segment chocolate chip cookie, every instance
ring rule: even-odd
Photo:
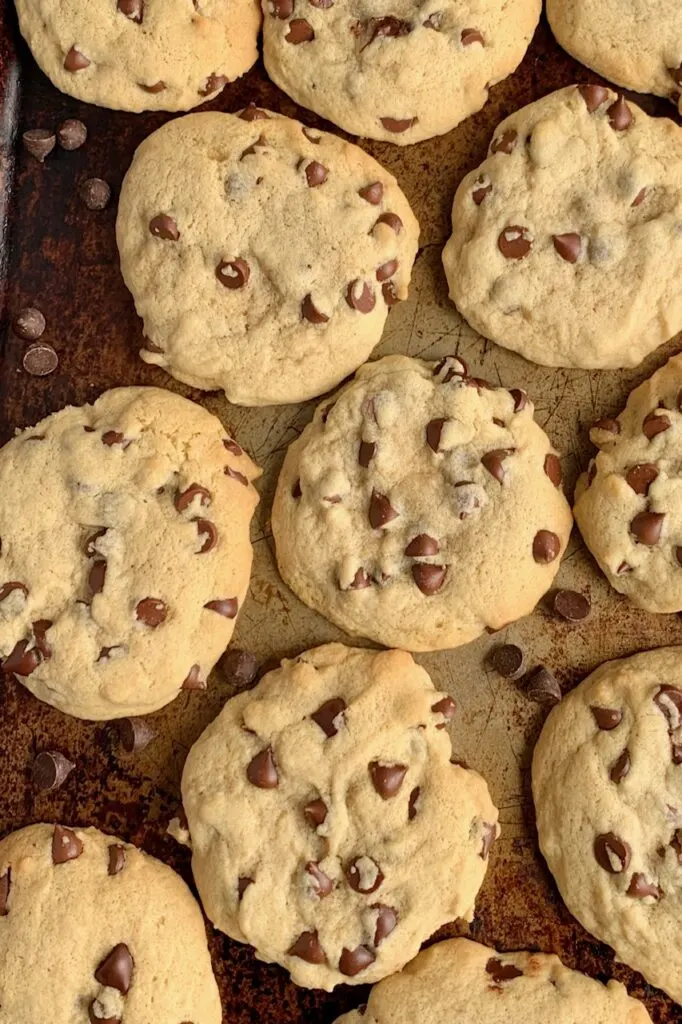
[[[563,965],[556,956],[528,952],[501,953],[463,938],[438,943],[423,951],[400,973],[383,981],[372,990],[365,1010],[354,1011],[339,1018],[335,1024],[411,1024],[416,1021],[425,1024],[549,1024],[649,1024],[651,1020],[643,1004],[629,997],[624,986],[614,980],[605,985]]]
[[[552,710],[538,742],[533,759],[533,789],[541,849],[568,908],[588,931],[614,948],[618,959],[641,973],[647,981],[668,993],[677,1002],[682,1002],[682,953],[674,937],[679,934],[682,915],[680,876],[682,860],[682,660],[682,648],[664,648],[603,665]]]
[[[682,108],[682,8],[677,0],[564,0],[547,0],[546,11],[551,27],[560,45],[580,61],[608,79],[626,88],[669,98]]]
[[[395,179],[362,150],[332,135],[309,130],[296,121],[249,106],[240,116],[219,113],[191,115],[168,123],[142,143],[123,184],[117,226],[122,272],[144,323],[146,338],[142,359],[164,367],[178,379],[204,389],[224,389],[230,401],[247,406],[302,401],[331,389],[365,360],[380,339],[390,306],[405,298],[417,249],[418,225]]]
[[[173,700],[181,690],[205,689],[208,674],[229,642],[248,584],[252,554],[248,528],[258,497],[250,481],[258,474],[255,466],[213,415],[186,399],[156,388],[120,388],[105,393],[91,406],[64,409],[15,437],[0,452],[0,656],[4,674],[17,676],[35,696],[69,714],[86,719],[105,720],[153,711]]]
[[[682,356],[676,356],[631,393],[624,410],[617,418],[598,420],[591,431],[591,439],[601,450],[577,483],[575,516],[585,542],[614,588],[627,596],[639,607],[651,612],[668,613],[682,611],[682,465],[679,460],[682,449]]]
[[[309,108],[350,133],[404,145],[446,133],[486,104],[490,86],[509,76],[522,60],[537,25],[541,8],[541,0],[371,0],[350,5],[329,0],[264,0],[264,61],[270,78],[300,104]]]
[[[682,269],[682,129],[667,119],[650,117],[634,104],[602,86],[589,85],[559,90],[520,110],[500,124],[492,140],[487,159],[460,183],[452,210],[453,233],[442,254],[452,300],[472,327],[488,338],[542,365],[590,368],[616,368],[636,365],[651,351],[682,329],[682,294],[678,285]]]
[[[362,635],[384,645],[420,651],[455,647],[528,614],[552,584],[571,530],[572,516],[561,488],[561,464],[548,438],[533,418],[533,407],[524,390],[507,390],[471,376],[464,362],[453,356],[432,364],[396,355],[364,366],[334,400],[322,402],[312,422],[289,449],[279,480],[271,519],[281,577],[304,602],[353,635]]]
[[[258,58],[257,39],[261,20],[258,0],[89,0],[15,0],[21,30],[41,68],[59,90],[78,99],[105,107],[137,112],[149,109],[187,110],[215,97],[226,85],[246,72]]]
[[[478,774],[450,761],[452,750],[446,726],[457,710],[451,696],[436,691],[427,673],[404,651],[368,651],[332,644],[308,652],[267,674],[253,690],[232,698],[190,751],[182,778],[182,796],[192,838],[194,875],[206,913],[216,926],[238,941],[252,943],[260,959],[281,964],[299,985],[330,990],[339,983],[362,984],[380,979],[400,968],[418,952],[420,944],[448,920],[472,918],[475,897],[486,873],[489,850],[500,829],[486,784]]]
[[[152,1021],[176,1024],[220,1024],[222,1017],[219,995],[210,960],[202,914],[185,883],[169,867],[132,846],[92,828],[86,829],[40,824],[17,831],[0,842],[0,991],[2,995],[2,1019],[9,1024],[33,1024],[49,1020],[50,1024],[148,1024]]]

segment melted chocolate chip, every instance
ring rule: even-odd
[[[509,963],[503,963],[498,957],[491,957],[486,964],[486,973],[490,975],[494,982],[498,985],[504,982],[513,980],[524,975],[522,971],[513,964]]]
[[[414,581],[421,593],[426,596],[430,596],[438,592],[442,587],[446,577],[447,571],[447,566],[424,563],[418,563],[413,565],[411,570]]]
[[[29,640],[23,640],[18,642],[2,664],[2,668],[5,674],[14,674],[21,677],[26,678],[32,674],[39,666],[43,660],[39,650],[34,648],[29,649]]]
[[[591,113],[595,112],[608,98],[608,90],[602,86],[593,84],[587,84],[578,87],[580,93],[584,100],[588,110]]]
[[[607,113],[610,125],[616,131],[623,131],[630,127],[634,119],[633,115],[623,96],[619,95],[616,101],[608,107]]]
[[[629,774],[631,766],[631,761],[629,752],[626,747],[610,768],[609,777],[614,784],[619,784]]]
[[[370,894],[376,891],[380,887],[384,880],[384,876],[378,864],[372,858],[366,857],[357,858],[350,862],[346,869],[346,876],[351,887],[357,892],[365,894]],[[360,861],[369,862],[375,870],[370,873],[372,878],[363,877]],[[366,871],[367,864],[364,865]]]
[[[239,118],[248,122],[252,122],[258,120],[263,120],[270,119],[270,115],[264,110],[257,107],[252,101],[238,114]]]
[[[398,914],[396,910],[389,906],[379,903],[371,906],[370,909],[377,911],[377,915],[374,938],[374,946],[378,947],[384,939],[388,937],[396,928],[398,921]]]
[[[500,234],[498,238],[498,247],[500,252],[506,259],[515,260],[519,260],[523,259],[531,252],[533,243],[527,228],[517,225],[511,225],[506,227]]]
[[[238,610],[238,598],[233,598],[218,599],[207,602],[204,606],[205,609],[210,610],[228,619],[233,619],[237,616]]]
[[[228,80],[226,76],[213,72],[208,77],[198,91],[201,96],[207,97],[223,89],[228,82]]]
[[[397,134],[403,133],[415,125],[419,121],[417,117],[398,119],[390,117],[381,117],[380,121],[383,127],[388,131]]]
[[[177,241],[180,237],[180,233],[177,225],[174,219],[166,214],[159,214],[152,219],[149,224],[150,233],[155,237],[167,240]]]
[[[273,789],[278,787],[279,783],[279,778],[273,752],[271,747],[267,747],[261,751],[251,760],[246,769],[247,778],[255,787],[263,789]]]
[[[333,698],[325,702],[310,716],[315,723],[321,728],[328,738],[335,736],[338,731],[338,726],[336,720],[345,710],[347,706],[345,701],[340,698]]]
[[[369,771],[374,788],[383,800],[387,800],[397,795],[401,787],[408,769],[406,765],[398,764],[386,764],[376,761],[369,763]]]
[[[368,314],[374,309],[376,302],[376,298],[373,290],[367,282],[357,279],[348,285],[346,292],[346,300],[348,305],[353,309],[363,314]]]
[[[504,460],[508,457],[513,454],[514,450],[510,449],[498,449],[484,454],[481,458],[481,463],[490,474],[502,485],[506,476],[506,471],[504,465]]]
[[[73,45],[66,55],[64,62],[64,66],[65,70],[74,73],[85,69],[89,67],[91,62],[83,53]]]
[[[518,135],[516,131],[512,129],[503,133],[504,134],[493,139],[490,148],[492,154],[502,153],[506,155],[510,155],[516,147]]]
[[[637,872],[633,874],[626,893],[631,897],[640,898],[652,897],[657,900],[663,896],[663,892],[657,884],[649,881],[643,873]]]
[[[230,260],[222,260],[218,263],[215,273],[217,278],[220,283],[230,290],[238,290],[244,287],[248,283],[250,276],[250,267],[246,260],[240,257]]]
[[[630,525],[630,530],[638,542],[646,546],[654,546],[660,541],[665,514],[645,511],[635,516]]]
[[[289,30],[285,37],[286,41],[294,45],[305,43],[314,40],[315,36],[314,30],[308,21],[304,19],[293,19],[289,24]]]
[[[404,554],[409,557],[429,557],[438,554],[440,550],[439,542],[434,538],[427,534],[419,534],[410,541],[404,550]]]
[[[117,9],[129,19],[138,23],[142,23],[144,8],[144,4],[143,0],[118,0],[117,5]]]
[[[120,873],[124,868],[126,864],[126,853],[125,848],[121,845],[115,844],[108,847],[108,876],[114,876]]]
[[[426,440],[430,448],[435,452],[439,452],[440,448],[440,443],[443,427],[447,420],[443,418],[438,418],[430,421],[426,427]]]
[[[597,706],[591,706],[590,709],[598,728],[603,731],[611,731],[616,728],[621,724],[623,716],[622,711],[614,709]]]
[[[309,322],[317,325],[327,323],[330,318],[316,307],[312,299],[311,294],[307,294],[304,298],[301,305],[301,314],[303,318]]]
[[[237,890],[238,896],[238,900],[240,903],[242,899],[247,888],[255,882],[251,877],[245,876],[240,876],[238,879]]]
[[[548,453],[545,458],[544,463],[544,471],[547,476],[556,487],[561,486],[562,480],[562,473],[561,464],[558,456],[552,453]]]
[[[325,953],[319,941],[318,935],[317,931],[308,931],[300,934],[288,951],[288,955],[294,956],[312,964],[323,964],[327,962]]]
[[[481,829],[481,836],[482,842],[479,853],[480,858],[485,860],[488,856],[493,843],[497,837],[497,826],[493,823],[483,822]]]
[[[161,600],[151,597],[147,597],[138,602],[135,612],[137,620],[150,628],[156,628],[163,623],[166,619],[168,612],[166,604]]]
[[[201,678],[201,669],[199,664],[194,664],[181,685],[181,689],[190,691],[197,690],[205,690],[207,687],[207,682]]]
[[[182,514],[198,497],[200,505],[207,507],[211,504],[212,496],[211,492],[206,488],[193,482],[186,490],[177,493],[174,503],[176,510]]]
[[[196,518],[194,520],[201,543],[198,553],[200,554],[207,553],[214,549],[218,542],[218,534],[217,529],[212,521],[202,518]]]
[[[129,990],[134,968],[134,962],[127,945],[119,942],[111,951],[95,971],[95,978],[101,985],[113,988],[125,995]]]
[[[371,461],[375,454],[377,446],[376,443],[372,442],[361,441],[358,454],[358,462],[361,467],[368,468]]]
[[[412,820],[416,817],[417,811],[417,805],[421,791],[420,787],[416,787],[411,791],[408,803],[408,820]]]
[[[631,853],[630,846],[613,833],[609,832],[597,836],[594,841],[593,849],[595,858],[602,869],[612,874],[618,874],[624,872],[630,863]]]
[[[558,536],[551,531],[541,530],[535,536],[532,547],[532,552],[534,560],[540,564],[548,564],[554,561],[559,555],[561,548],[561,543]]]
[[[366,945],[361,945],[352,950],[343,947],[338,967],[340,973],[349,977],[354,977],[371,965],[376,959],[375,955]]]
[[[104,588],[107,569],[107,563],[104,559],[98,558],[93,563],[90,569],[88,577],[88,586],[91,597],[102,592]]]
[[[320,898],[326,897],[333,891],[334,885],[333,881],[320,868],[318,863],[310,861],[306,864],[305,869],[308,874],[312,878],[316,895]]]
[[[312,160],[305,165],[305,175],[308,186],[312,188],[317,187],[326,182],[328,175],[328,169],[318,161]]]
[[[661,685],[654,696],[653,701],[666,719],[669,731],[674,731],[682,725],[682,691],[675,687],[670,685]]]
[[[478,29],[472,28],[466,28],[461,33],[460,37],[462,45],[466,47],[476,43],[484,45],[484,38],[482,34]]]
[[[627,471],[625,478],[626,482],[632,489],[636,493],[643,496],[648,496],[649,490],[651,485],[658,477],[659,473],[658,469],[655,465],[648,463],[638,464]]]
[[[309,802],[304,808],[304,814],[309,823],[316,827],[318,827],[324,823],[327,817],[328,811],[327,807],[323,800],[319,798]]]
[[[9,912],[8,904],[11,885],[11,868],[7,868],[4,874],[0,878],[0,917],[8,916]]]
[[[567,234],[553,235],[553,241],[554,247],[559,256],[565,261],[571,264],[576,264],[580,256],[581,246],[581,236],[576,233],[565,233]]]
[[[514,403],[514,412],[517,413],[523,410],[528,405],[528,398],[526,392],[521,389],[513,389],[509,391]]]
[[[388,497],[374,490],[372,492],[368,514],[369,523],[373,529],[381,529],[400,515],[391,505]]]
[[[666,431],[670,428],[671,424],[669,417],[664,414],[654,411],[646,416],[643,422],[642,429],[646,437],[651,440],[659,434]]]
[[[380,224],[384,224],[397,234],[401,232],[403,225],[401,218],[396,214],[389,211],[380,215],[374,225],[374,229]]]
[[[366,186],[358,190],[358,195],[367,202],[372,205],[379,205],[383,197],[384,188],[382,183],[378,181]]]
[[[52,855],[52,860],[55,865],[60,865],[72,860],[76,859],[83,853],[83,843],[71,829],[56,825],[53,834],[51,851]]]

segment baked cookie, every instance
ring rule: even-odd
[[[591,439],[601,450],[587,472],[580,477],[576,491],[575,516],[585,542],[613,587],[630,598],[637,606],[651,612],[668,613],[682,611],[682,373],[682,355],[678,355],[631,393],[624,411],[617,418],[597,421],[591,432]]]
[[[682,951],[675,940],[682,924],[682,891],[679,886],[682,858],[682,705],[682,648],[671,647],[604,664],[551,711],[535,750],[533,762],[533,786],[540,846],[566,905],[588,931],[614,948],[618,959],[641,973],[649,983],[663,989],[677,1002],[682,1002]]]
[[[59,90],[78,99],[104,107],[137,112],[150,109],[167,110],[187,110],[215,97],[226,85],[246,72],[258,58],[257,40],[261,18],[257,0],[55,0],[15,0],[22,32],[42,70]]]
[[[462,937],[435,944],[422,952],[398,974],[373,987],[366,1009],[354,1011],[339,1018],[335,1024],[445,1024],[565,1024],[652,1024],[643,1004],[629,997],[624,986],[614,980],[605,985],[563,965],[556,956],[528,952],[501,953]]]
[[[487,101],[489,87],[510,75],[522,60],[538,23],[542,0],[401,0],[397,3],[386,0],[365,0],[353,5],[325,0],[264,0],[264,59],[268,75],[292,98],[350,133],[405,145],[448,132],[467,117],[481,109]]]
[[[3,1020],[10,1024],[81,1024],[149,1024],[153,1021],[175,1024],[221,1024],[222,1015],[218,990],[212,970],[202,913],[186,885],[171,868],[128,844],[91,828],[85,829],[39,824],[17,831],[0,842],[0,987]]]
[[[258,498],[250,482],[259,471],[213,415],[178,395],[157,388],[120,388],[105,393],[91,406],[64,409],[15,437],[0,452],[0,656],[5,674],[14,674],[38,698],[78,718],[104,720],[155,711],[174,699],[181,689],[205,689],[208,675],[229,642],[248,585],[252,555],[248,526]]]
[[[303,401],[331,389],[366,359],[380,338],[390,305],[406,297],[418,240],[418,225],[395,179],[364,151],[332,135],[307,129],[296,121],[249,106],[240,116],[218,113],[197,114],[172,121],[143,141],[122,186],[117,225],[122,272],[143,322],[147,339],[142,358],[168,369],[176,378],[201,389],[224,389],[230,401],[247,406]]]
[[[552,29],[560,45],[580,61],[608,79],[626,88],[669,98],[682,109],[682,9],[678,0],[547,0],[546,13]]]
[[[489,849],[500,829],[486,784],[478,774],[450,761],[452,750],[446,726],[456,711],[453,699],[435,690],[427,673],[404,651],[375,652],[331,644],[308,652],[267,674],[253,690],[232,698],[190,751],[182,778],[182,795],[193,846],[193,872],[206,913],[216,926],[236,940],[253,944],[260,959],[281,964],[299,985],[330,990],[339,983],[361,984],[378,980],[400,968],[418,952],[420,944],[447,921],[473,918],[474,900],[486,873]]]
[[[323,403],[302,435],[287,451],[271,514],[280,575],[302,600],[352,635],[362,635],[384,645],[419,651],[451,648],[469,642],[488,629],[495,630],[531,612],[554,579],[571,530],[572,517],[561,487],[561,465],[546,435],[533,419],[533,406],[523,390],[510,391],[469,376],[465,363],[453,356],[434,364],[395,355],[364,366],[333,401]]]
[[[496,131],[486,160],[463,180],[456,193],[452,213],[453,233],[442,255],[452,299],[474,330],[542,365],[590,368],[613,368],[637,365],[647,354],[682,329],[682,229],[682,129],[664,118],[651,118],[638,107],[599,85],[564,88],[535,102],[503,121]]]

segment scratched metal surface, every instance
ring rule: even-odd
[[[268,514],[276,478],[286,447],[311,417],[313,405],[249,411],[230,406],[221,396],[190,390],[136,358],[142,331],[119,273],[114,238],[115,200],[104,213],[86,212],[76,194],[77,182],[94,174],[111,182],[115,197],[136,145],[168,115],[125,115],[79,104],[50,87],[17,37],[13,14],[6,0],[0,18],[0,226],[10,181],[18,54],[23,89],[18,128],[54,126],[66,116],[84,119],[91,136],[85,148],[72,154],[55,150],[44,166],[19,151],[11,198],[8,272],[0,283],[3,309],[0,331],[0,440],[67,403],[86,403],[110,386],[136,383],[169,387],[201,402],[217,414],[263,467],[262,501],[253,530],[256,557],[250,596],[239,619],[235,642],[268,659],[345,636],[305,607],[281,584],[275,567]],[[513,685],[485,670],[485,651],[505,637],[522,644],[532,662],[548,663],[568,688],[605,659],[682,640],[682,621],[676,616],[655,617],[635,610],[609,590],[575,533],[557,582],[590,593],[592,617],[579,628],[561,624],[541,610],[494,638],[486,637],[462,650],[419,658],[437,682],[457,699],[460,711],[452,729],[455,751],[486,776],[501,812],[502,837],[495,847],[470,935],[502,949],[533,948],[559,953],[566,963],[601,979],[614,974],[645,1000],[655,1022],[679,1022],[681,1011],[627,968],[614,966],[611,952],[590,938],[565,910],[537,850],[529,785],[529,757],[544,714]],[[599,415],[616,414],[630,390],[682,346],[671,342],[634,371],[595,373],[544,369],[483,341],[466,326],[449,303],[440,261],[453,192],[461,177],[482,159],[495,124],[518,107],[570,82],[598,80],[557,48],[544,21],[522,66],[511,79],[493,88],[487,107],[447,136],[405,150],[374,142],[364,146],[396,174],[423,226],[410,300],[392,310],[378,355],[395,352],[432,357],[457,350],[476,374],[529,390],[538,418],[562,453],[569,491],[588,458],[587,426]],[[96,825],[129,839],[172,864],[190,881],[189,855],[164,833],[178,803],[180,774],[187,749],[234,690],[224,673],[217,670],[206,694],[185,694],[152,720],[160,735],[143,754],[123,760],[114,753],[108,728],[72,720],[38,702],[11,679],[0,682],[0,834],[37,820]],[[362,1000],[362,989],[342,987],[330,996],[295,988],[278,967],[258,964],[250,950],[214,933],[210,942],[227,1020],[237,1024],[267,1020],[277,1024],[313,1021],[325,1024]],[[21,371],[23,344],[8,331],[8,313],[29,302],[41,306],[49,324],[45,335],[61,356],[58,373],[40,381]],[[234,111],[250,100],[322,125],[269,84],[260,65],[211,105]],[[34,795],[29,768],[37,750],[57,747],[78,764],[75,772],[56,794]],[[649,111],[672,114],[672,108],[649,98],[639,98]]]

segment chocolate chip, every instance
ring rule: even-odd
[[[6,917],[9,913],[8,903],[11,885],[11,869],[9,867],[0,878],[0,917]]]
[[[254,880],[247,876],[240,876],[238,879],[238,883],[237,887],[238,897],[240,903],[246,890],[250,885],[254,884]]]
[[[439,723],[436,728],[442,729],[446,728],[445,723],[453,718],[456,713],[456,703],[451,697],[447,695],[430,707],[433,713],[443,715],[445,722]]]
[[[315,827],[318,827],[324,823],[327,817],[328,811],[327,807],[323,800],[318,798],[309,802],[304,808],[304,814],[309,823]]]
[[[201,543],[198,553],[200,554],[207,553],[214,549],[218,542],[218,532],[216,526],[212,521],[202,518],[196,518],[194,520]]]
[[[378,864],[371,858],[366,856],[357,858],[350,862],[346,869],[346,875],[351,888],[358,892],[365,894],[370,894],[376,891],[380,887],[384,880],[384,876]],[[368,865],[371,865],[375,871],[370,869],[371,879],[366,876]],[[365,865],[360,865],[362,861],[366,862]]]
[[[411,118],[398,119],[390,117],[381,117],[380,120],[383,127],[388,131],[397,134],[403,133],[412,127],[417,123],[418,119],[416,116]]]
[[[618,420],[605,418],[595,422],[592,429],[607,432],[616,435],[620,434],[621,430],[620,424]]]
[[[493,843],[497,837],[497,825],[492,823],[482,822],[481,831],[482,845],[478,855],[485,860],[488,856]]]
[[[525,391],[521,389],[510,389],[510,395],[514,402],[514,412],[517,413],[525,409],[528,403],[528,397]]]
[[[555,613],[566,621],[573,622],[578,622],[583,620],[588,617],[591,607],[589,599],[578,592],[571,590],[559,590],[554,593],[552,601],[552,608]]]
[[[390,211],[380,215],[374,225],[372,231],[378,224],[386,224],[394,233],[399,234],[403,228],[403,223],[400,217],[396,214]]]
[[[655,546],[659,541],[661,536],[665,514],[645,511],[635,516],[630,525],[630,530],[638,542],[646,546]]]
[[[682,691],[675,687],[670,685],[661,685],[653,698],[654,702],[665,717],[667,721],[669,731],[674,731],[679,728],[682,723]]]
[[[608,99],[608,90],[602,86],[593,84],[579,86],[578,89],[586,104],[588,111],[592,113]]]
[[[271,0],[271,12],[272,16],[280,20],[288,20],[292,15],[294,11],[294,0]]]
[[[625,130],[632,124],[634,119],[631,111],[622,95],[619,95],[616,101],[610,105],[607,111],[609,122],[612,128],[617,131],[621,131]]]
[[[248,122],[259,120],[271,119],[268,112],[258,107],[251,101],[238,115],[239,118]]]
[[[561,464],[558,456],[552,453],[548,453],[545,457],[544,464],[544,471],[547,476],[556,487],[560,487],[562,482],[562,473]]]
[[[503,256],[508,259],[520,260],[526,257],[531,251],[533,242],[528,230],[524,227],[516,225],[512,225],[506,227],[500,234],[498,240],[498,247]]]
[[[360,567],[355,574],[352,581],[347,588],[350,590],[358,590],[370,588],[372,582],[370,578],[362,567]]]
[[[33,376],[40,377],[47,376],[56,370],[59,360],[56,352],[52,345],[43,341],[31,343],[26,349],[22,358],[22,365],[25,371]]]
[[[240,257],[229,261],[221,260],[216,269],[215,274],[220,283],[230,290],[237,290],[243,288],[249,280],[250,276],[250,267],[246,260]]]
[[[118,0],[117,5],[118,10],[131,20],[141,24],[143,16],[144,4],[143,0]]]
[[[188,691],[206,690],[207,686],[207,682],[201,678],[201,669],[199,664],[194,664],[181,684],[181,689]]]
[[[345,710],[347,706],[345,701],[340,698],[333,698],[325,702],[310,716],[315,723],[322,729],[328,738],[335,736],[338,731],[338,726],[336,720]]]
[[[46,326],[46,321],[42,312],[38,309],[34,307],[24,307],[15,316],[12,322],[12,327],[15,334],[24,341],[34,341],[41,337],[45,330]]]
[[[152,219],[149,224],[149,230],[153,236],[162,239],[176,241],[180,238],[180,234],[177,224],[173,218],[166,214],[159,214]]]
[[[438,418],[430,421],[426,427],[426,440],[429,446],[435,452],[439,452],[441,436],[443,427],[447,421],[445,418]]]
[[[536,563],[543,564],[548,564],[554,561],[559,555],[561,548],[561,543],[558,536],[551,531],[541,530],[535,536],[533,541],[532,550],[533,557]]]
[[[140,752],[146,748],[156,735],[153,729],[141,718],[122,718],[117,724],[118,737],[120,745],[126,753],[131,754]]]
[[[484,38],[481,32],[476,29],[468,28],[461,32],[461,44],[466,47],[476,43],[484,44]]]
[[[17,581],[12,581],[0,586],[0,602],[7,598],[11,593],[17,590],[22,591],[25,597],[28,597],[29,592],[27,587],[24,584]]]
[[[313,880],[316,895],[320,898],[324,898],[333,891],[334,885],[333,881],[320,868],[318,863],[310,861],[306,865],[305,870],[310,875]]]
[[[103,591],[105,583],[107,568],[107,563],[104,559],[98,558],[93,562],[88,575],[88,585],[90,596],[93,597]]]
[[[430,596],[438,592],[443,585],[447,572],[447,566],[424,563],[418,563],[413,565],[411,570],[414,581],[420,591],[426,596]]]
[[[21,677],[26,678],[32,674],[39,666],[43,660],[39,651],[34,648],[29,650],[29,640],[23,640],[18,642],[2,664],[2,669],[5,674],[15,674]]]
[[[325,953],[319,941],[317,930],[313,931],[302,932],[293,944],[288,951],[288,955],[294,956],[312,964],[323,964],[327,962]]]
[[[593,849],[595,858],[600,867],[611,874],[618,874],[624,872],[630,863],[631,853],[630,846],[613,833],[609,832],[597,836],[594,841]]]
[[[434,538],[427,534],[419,534],[410,541],[404,550],[404,554],[409,557],[426,557],[433,556],[439,553],[440,549],[438,541]]]
[[[94,211],[99,211],[104,209],[107,205],[111,196],[111,189],[107,182],[102,179],[94,177],[84,180],[79,187],[79,196],[89,210]]]
[[[157,94],[164,91],[167,87],[165,81],[160,80],[155,83],[151,84],[138,83],[140,88],[147,93],[152,94]]]
[[[200,96],[207,97],[222,90],[228,82],[228,78],[213,71],[198,90]]]
[[[126,852],[124,846],[117,844],[109,845],[108,852],[108,876],[114,876],[120,873],[126,865]]]
[[[503,644],[490,649],[486,660],[495,671],[504,678],[517,679],[523,675],[525,670],[525,658],[523,652],[518,646],[511,644]]]
[[[374,292],[370,285],[366,282],[360,279],[356,279],[349,284],[346,291],[346,300],[349,306],[361,313],[366,314],[370,313],[375,307],[376,299]]]
[[[471,197],[476,206],[480,206],[485,198],[492,192],[493,188],[492,183],[486,184],[484,178],[479,178],[474,189],[471,194]]]
[[[232,619],[236,618],[238,611],[238,598],[234,598],[216,599],[208,602],[203,606],[205,609],[210,610],[228,619]]]
[[[220,665],[228,681],[238,688],[244,688],[250,685],[256,677],[258,669],[258,660],[252,652],[239,649],[235,647],[230,647],[221,660]]]
[[[408,803],[408,820],[412,820],[416,817],[417,811],[417,805],[421,791],[420,787],[416,787],[411,791]]]
[[[543,707],[553,707],[562,700],[561,688],[555,676],[544,666],[540,665],[532,671],[527,681],[526,693],[529,698]]]
[[[385,281],[392,277],[397,272],[399,265],[398,260],[392,259],[380,266],[376,271],[376,277],[379,282]]]
[[[372,490],[368,515],[370,525],[374,529],[379,529],[384,527],[390,522],[397,518],[399,514],[392,506],[387,496],[382,494],[376,490]]]
[[[408,769],[406,765],[396,764],[384,764],[378,761],[374,761],[369,764],[369,771],[374,788],[383,800],[387,800],[397,795],[401,787]]]
[[[518,136],[516,131],[512,129],[503,133],[503,135],[493,139],[490,148],[491,154],[502,153],[508,155],[512,153],[516,146]]]
[[[341,954],[338,967],[340,973],[349,977],[354,977],[370,966],[376,959],[375,955],[366,945],[361,945],[352,950],[350,950],[344,947]]]
[[[376,443],[371,442],[361,441],[359,448],[358,457],[359,466],[367,469],[376,451]]]
[[[513,980],[524,975],[522,971],[513,964],[509,963],[503,963],[499,958],[493,957],[487,961],[485,971],[491,977],[496,984],[500,984],[504,982]]]
[[[314,324],[323,324],[328,322],[330,318],[316,307],[313,301],[310,293],[304,297],[301,306],[301,314],[304,319]]]
[[[65,70],[74,73],[85,69],[90,66],[91,62],[83,53],[73,45],[66,55],[64,62],[64,66]]]
[[[487,470],[501,485],[505,479],[506,473],[504,466],[504,459],[513,454],[513,450],[507,449],[498,449],[484,454],[481,458],[481,463]]]
[[[51,130],[45,129],[29,129],[23,133],[22,139],[24,147],[30,155],[36,158],[39,162],[43,163],[45,159],[54,148],[56,143],[56,136]]]
[[[76,766],[69,760],[58,751],[44,751],[37,755],[32,767],[32,783],[35,789],[41,791],[57,790]]]
[[[640,495],[647,496],[651,485],[658,477],[659,473],[658,469],[654,464],[638,464],[633,467],[626,473],[625,480],[635,493]]]
[[[593,705],[590,709],[597,725],[600,730],[605,731],[611,731],[619,726],[623,717],[622,711]]]
[[[393,908],[383,904],[374,904],[369,909],[377,911],[377,915],[374,938],[374,946],[378,947],[384,939],[388,937],[396,928],[398,921],[398,912]]]
[[[305,173],[307,184],[311,188],[320,186],[325,183],[328,177],[328,169],[318,161],[312,160],[305,165]]]
[[[238,471],[231,468],[232,467],[227,466],[224,471],[225,475],[234,480],[238,482],[242,485],[248,487],[249,482],[246,476]]]
[[[619,784],[629,774],[631,766],[631,761],[629,752],[626,747],[610,768],[609,777],[614,784]]]
[[[677,68],[668,68],[669,73],[675,82],[678,86],[682,86],[682,64]]]
[[[120,445],[126,448],[130,443],[130,441],[126,441],[123,433],[112,430],[109,430],[102,434],[102,442],[105,446],[110,447]]]
[[[423,22],[423,26],[431,29],[435,31],[439,31],[441,30],[444,13],[443,11],[436,11],[429,15]]]
[[[270,789],[277,788],[279,783],[279,778],[273,752],[271,747],[267,747],[261,751],[252,759],[247,767],[246,773],[249,781],[255,786],[262,789]]]
[[[315,34],[313,29],[309,22],[304,19],[293,19],[289,24],[289,30],[285,37],[286,41],[292,44],[296,45],[314,40]]]
[[[183,491],[178,491],[174,501],[174,506],[179,513],[184,512],[198,497],[200,505],[207,507],[211,504],[212,496],[211,492],[206,488],[196,483],[193,483]]]
[[[659,434],[668,430],[671,425],[670,419],[665,415],[653,412],[644,419],[642,428],[645,435],[650,440]]]
[[[383,197],[384,188],[382,182],[376,181],[358,190],[358,195],[371,205],[379,205]]]
[[[578,261],[581,249],[581,235],[574,233],[565,233],[567,234],[554,235],[553,240],[554,248],[561,258],[567,262],[574,264]]]
[[[642,188],[630,205],[634,208],[639,206],[643,202],[649,192],[646,188]]]
[[[88,133],[86,125],[81,121],[77,119],[67,119],[60,124],[57,130],[57,139],[60,147],[66,151],[74,151],[82,147],[86,141]]]
[[[259,149],[266,148],[268,144],[266,138],[261,134],[255,142],[243,150],[240,157],[240,161],[251,155],[257,155]]]
[[[322,136],[306,126],[302,126],[302,132],[308,141],[315,145],[319,145],[322,140]],[[324,6],[324,4],[313,4],[313,6]],[[326,5],[331,7],[331,2]],[[312,0],[308,1],[312,3]]]
[[[60,865],[77,858],[83,853],[83,843],[71,829],[56,825],[53,832],[52,845],[51,850],[53,864]]]
[[[401,301],[396,289],[393,281],[387,281],[382,286],[382,295],[386,306],[391,307]]]
[[[128,993],[132,979],[134,962],[126,943],[118,943],[100,964],[95,972],[95,978],[101,985],[116,989],[124,995]]]
[[[657,884],[649,881],[643,873],[634,872],[627,890],[627,895],[637,898],[641,898],[652,897],[657,900],[663,896],[663,892]]]
[[[166,619],[168,611],[166,604],[159,599],[148,597],[138,602],[136,609],[136,619],[150,628],[156,628],[163,623]]]
[[[223,445],[229,452],[237,457],[241,457],[244,453],[242,448],[238,445],[234,439],[228,437],[228,438],[223,439]]]

